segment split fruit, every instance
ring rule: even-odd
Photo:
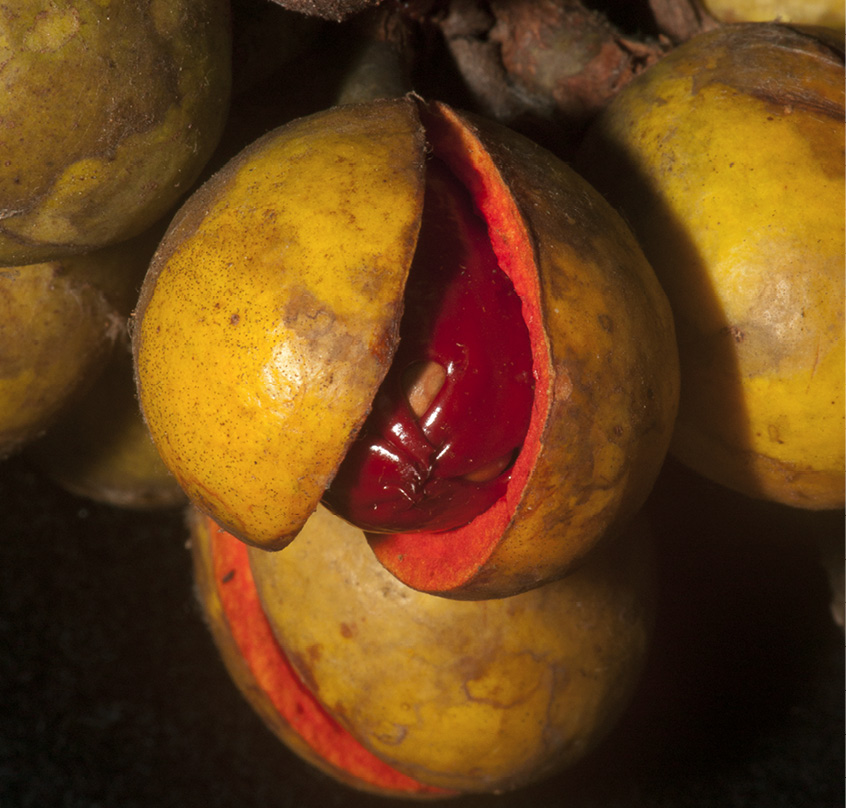
[[[188,191],[217,142],[227,114],[231,77],[229,0],[129,0],[111,3],[95,0],[44,3],[40,0],[17,0],[0,4],[0,265],[37,263],[92,250],[135,236],[154,224]]]
[[[488,601],[457,601],[414,591],[393,578],[374,558],[361,531],[320,507],[305,525],[297,541],[282,553],[268,553],[243,543],[194,510],[191,521],[197,588],[209,626],[233,681],[275,734],[302,758],[349,786],[393,796],[438,798],[465,792],[497,792],[520,787],[582,760],[613,727],[630,700],[641,673],[651,633],[654,609],[654,562],[648,526],[639,521],[567,578],[516,596]]]
[[[682,372],[681,404],[671,451],[701,474],[746,494],[804,508],[836,508],[844,505],[844,66],[842,43],[835,48],[815,35],[786,26],[748,23],[725,27],[689,40],[624,88],[599,117],[585,139],[576,165],[630,221],[674,308]]]
[[[666,299],[630,231],[598,194],[564,164],[528,140],[496,124],[407,98],[334,108],[280,127],[247,148],[200,189],[177,214],[156,255],[142,287],[134,330],[136,376],[142,410],[160,454],[194,503],[245,542],[274,550],[289,544],[321,501],[365,530],[381,563],[410,587],[462,598],[507,596],[562,576],[604,538],[620,530],[645,500],[665,456],[677,405],[678,373],[673,324]]]

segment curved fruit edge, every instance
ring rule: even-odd
[[[366,750],[322,708],[297,676],[275,639],[259,600],[249,564],[247,545],[222,529],[210,518],[191,508],[188,518],[197,595],[216,646],[233,681],[270,730],[294,753],[324,773],[350,787],[381,795],[414,799],[434,799],[455,796],[452,792],[424,785],[396,771]]]

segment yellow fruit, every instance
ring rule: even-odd
[[[350,785],[420,796],[435,790],[489,792],[516,788],[580,760],[606,735],[628,702],[641,670],[651,630],[654,586],[651,545],[642,525],[592,557],[580,570],[565,579],[513,597],[489,601],[454,601],[410,590],[385,571],[371,555],[363,533],[319,507],[292,546],[277,554],[253,548],[248,551],[209,519],[195,513],[192,532],[199,588],[215,636],[239,687],[278,735],[302,756]],[[289,664],[300,678],[289,679]]]
[[[135,392],[131,355],[123,343],[114,351],[109,365],[84,396],[64,408],[59,417],[44,436],[27,447],[26,454],[39,469],[63,488],[78,496],[118,507],[142,510],[171,507],[184,504],[185,495],[157,453],[140,412]]]
[[[195,504],[240,538],[257,546],[278,549],[292,540],[323,497],[363,423],[395,354],[406,281],[414,256],[433,244],[418,245],[427,179],[427,149],[446,165],[475,201],[482,234],[519,298],[517,312],[532,341],[527,369],[534,382],[526,436],[503,493],[489,508],[459,529],[370,536],[379,559],[401,580],[414,588],[466,598],[510,595],[566,573],[598,543],[619,530],[642,504],[662,463],[674,419],[678,386],[676,348],[669,308],[651,270],[625,224],[586,182],[546,151],[503,127],[463,116],[447,107],[405,99],[340,107],[296,121],[265,136],[230,163],[185,204],[155,256],[139,299],[134,337],[139,398],[152,435],[163,458]]]
[[[588,134],[576,164],[628,218],[669,297],[675,314],[682,370],[682,394],[671,452],[700,473],[749,495],[807,508],[840,508],[844,502],[844,76],[843,54],[809,35],[782,25],[750,24],[730,26],[689,40],[619,93]]]
[[[819,25],[842,30],[846,19],[843,2],[839,0],[705,0],[706,7],[717,19],[730,23],[741,22],[764,22],[775,21],[807,25]]]
[[[145,234],[126,243],[84,255],[33,265],[0,269],[0,458],[12,454],[43,433],[65,407],[82,393],[105,368],[116,341],[126,336],[126,323],[155,244],[156,234]]]
[[[343,446],[363,420],[362,399],[368,400],[388,368],[422,205],[423,140],[412,106],[389,106],[345,121],[325,114],[299,120],[280,137],[263,137],[201,189],[175,219],[145,281],[137,313],[136,346],[140,401],[156,444],[189,496],[241,535],[263,544],[297,532],[320,499],[339,461],[338,435]],[[378,137],[381,150],[367,148]]]
[[[40,0],[17,0],[0,5],[0,265],[32,264],[92,250],[135,236],[154,224],[187,192],[216,144],[226,116],[231,78],[228,0],[69,0],[45,3]]]

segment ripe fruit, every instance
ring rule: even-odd
[[[95,249],[137,235],[163,216],[191,186],[215,145],[226,116],[230,82],[230,36],[227,0],[134,0],[118,3],[84,0],[46,4],[37,0],[17,0],[0,4],[0,237],[0,265],[36,263]]]
[[[565,579],[513,597],[489,601],[453,601],[409,589],[387,573],[371,555],[363,533],[319,507],[295,542],[281,554],[249,548],[196,511],[190,519],[198,589],[212,631],[235,682],[268,724],[298,754],[349,785],[405,796],[446,796],[446,792],[509,790],[540,778],[583,757],[604,737],[624,709],[639,677],[651,629],[654,581],[650,541],[642,526],[595,554],[582,568]]]
[[[683,462],[712,479],[747,494],[809,509],[842,507],[844,500],[844,135],[843,52],[788,26],[747,24],[726,27],[688,41],[622,91],[600,117],[584,143],[577,165],[629,219],[674,308],[682,370],[682,394],[672,451]]]
[[[710,12],[717,18],[726,22],[767,22],[774,21],[806,25],[820,25],[842,30],[844,26],[844,4],[839,0],[706,0],[705,4]]]
[[[145,234],[129,242],[92,253],[34,265],[3,268],[0,272],[0,458],[11,455],[43,433],[69,403],[80,396],[106,366],[116,341],[125,333],[125,324],[137,297],[137,291],[155,245],[151,239],[161,235],[158,231],[154,234]]]
[[[511,432],[493,459],[508,455],[503,490],[493,505],[458,529],[371,535],[374,550],[388,569],[412,587],[466,598],[512,594],[564,574],[602,538],[618,530],[642,505],[664,457],[676,407],[677,362],[672,323],[664,296],[627,227],[584,181],[537,145],[497,125],[460,115],[446,106],[405,99],[341,107],[296,121],[261,138],[216,175],[180,210],[154,259],[140,295],[134,341],[139,398],[155,444],[192,501],[239,537],[260,547],[281,548],[292,540],[321,500],[361,428],[396,353],[407,276],[418,247],[430,151],[468,191],[500,268],[513,286],[529,338],[533,392],[528,426],[517,458],[511,463]],[[484,416],[491,435],[503,413],[490,411]]]
[[[186,496],[161,460],[150,438],[139,409],[136,396],[130,355],[125,344],[117,346],[107,367],[85,395],[64,408],[59,417],[44,436],[27,447],[26,455],[39,469],[64,489],[78,496],[118,507],[142,510],[171,507],[184,504]]]

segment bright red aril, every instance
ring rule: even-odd
[[[439,160],[431,159],[428,164],[422,228],[408,281],[399,345],[394,361],[375,399],[372,412],[346,456],[323,500],[331,509],[359,527],[373,532],[403,532],[445,530],[464,525],[503,496],[509,477],[507,472],[518,454],[530,420],[534,386],[530,340],[518,294],[498,264],[484,222],[475,209],[468,192]]]

